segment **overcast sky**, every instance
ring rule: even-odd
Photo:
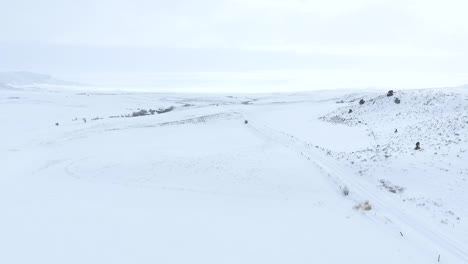
[[[141,81],[139,76],[147,76],[150,84],[179,87],[190,86],[192,79],[200,82],[192,89],[200,89],[207,85],[223,85],[232,89],[245,85],[263,85],[266,90],[273,85],[280,90],[334,88],[366,86],[405,87],[423,87],[468,84],[468,0],[331,0],[323,1],[291,0],[286,1],[270,0],[172,0],[168,1],[152,0],[0,0],[0,70],[25,70],[53,74],[67,78],[110,85],[120,81],[128,83]]]

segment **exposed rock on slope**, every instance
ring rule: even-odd
[[[348,126],[367,126],[375,137],[376,145],[389,147],[395,152],[407,152],[414,147],[414,142],[421,141],[421,147],[426,150],[437,151],[441,154],[445,154],[462,142],[468,142],[468,97],[457,94],[423,90],[417,91],[397,92],[399,98],[403,98],[400,104],[394,104],[393,98],[383,95],[367,100],[366,104],[355,106],[353,112],[349,113],[349,106],[344,106],[320,118],[325,121]],[[396,127],[399,133],[394,133]],[[465,152],[463,148],[458,152]]]

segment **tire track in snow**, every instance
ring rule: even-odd
[[[260,124],[261,128],[252,124],[250,119],[248,126],[253,129],[258,133],[269,139],[279,143],[289,148],[293,149],[312,162],[334,182],[337,186],[348,186],[353,193],[354,201],[357,202],[365,200],[369,200],[374,206],[373,210],[380,214],[385,219],[389,219],[396,227],[400,227],[400,230],[411,230],[415,231],[422,241],[429,241],[439,250],[436,254],[451,255],[460,261],[460,263],[468,263],[468,253],[463,244],[450,237],[430,228],[428,225],[409,214],[398,210],[398,206],[392,201],[382,197],[374,191],[372,191],[372,187],[357,181],[345,176],[350,174],[338,164],[325,157],[311,146],[313,145],[306,142],[290,134],[271,128],[264,124]],[[368,216],[376,219],[378,218],[369,214]],[[380,209],[385,208],[385,211]]]

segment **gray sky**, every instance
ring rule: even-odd
[[[200,1],[178,0],[165,1],[151,0],[0,0],[0,70],[25,70],[53,74],[74,80],[110,85],[139,82],[143,85],[180,88],[192,85],[194,90],[218,86],[222,89],[235,89],[239,86],[264,87],[261,89],[292,90],[369,86],[381,86],[403,88],[454,85],[468,83],[468,18],[468,0],[336,0],[318,1],[296,0],[204,0]]]

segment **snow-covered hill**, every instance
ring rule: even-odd
[[[325,148],[327,154],[345,163],[361,176],[372,182],[379,183],[382,190],[388,190],[391,198],[399,203],[400,208],[424,219],[420,221],[431,221],[443,229],[441,233],[468,238],[468,226],[462,219],[468,215],[468,210],[464,205],[468,203],[467,189],[468,167],[466,162],[468,158],[468,96],[463,94],[437,90],[417,90],[415,91],[396,91],[393,96],[381,95],[373,95],[353,98],[337,109],[321,117],[322,120],[333,123],[338,130],[341,126],[365,128],[373,143],[371,147],[356,149],[350,152],[334,152]],[[415,150],[416,142],[420,143],[421,150]],[[361,98],[365,100],[364,105],[358,103]],[[399,104],[395,103],[396,97],[400,100]]]
[[[78,85],[75,83],[60,80],[48,75],[30,72],[19,71],[17,72],[0,72],[0,88],[9,89],[9,90],[29,88],[35,88],[40,87],[46,85]]]
[[[468,131],[468,96],[458,88],[450,90],[424,90],[396,91],[390,98],[383,92],[353,92],[334,91],[287,94],[235,94],[229,95],[185,94],[111,93],[33,90],[3,90],[0,96],[0,206],[2,213],[0,220],[0,263],[324,263],[466,263],[468,259],[468,182]],[[20,85],[22,80],[11,80],[5,83]],[[416,142],[420,142],[421,150],[414,150]]]

